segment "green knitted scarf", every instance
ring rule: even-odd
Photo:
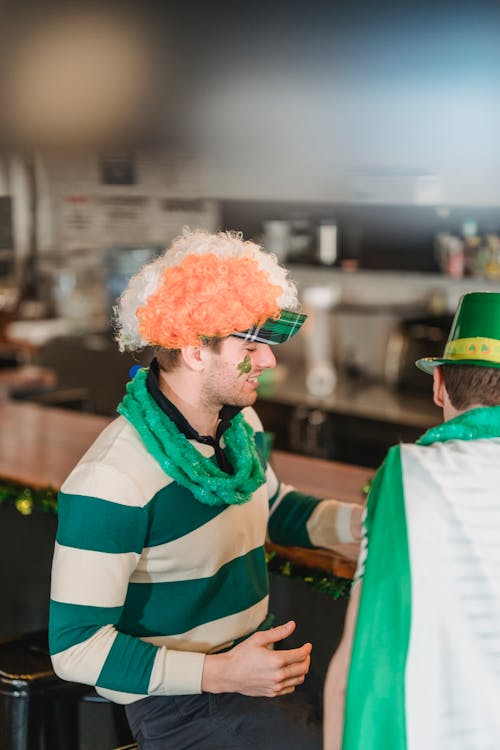
[[[253,430],[240,413],[234,417],[224,435],[227,454],[234,472],[230,475],[221,470],[211,458],[204,457],[179,430],[150,394],[146,386],[147,370],[141,368],[127,386],[126,393],[117,410],[130,422],[138,433],[147,450],[170,477],[180,485],[191,491],[198,501],[208,505],[241,504],[249,500],[256,489],[265,482],[265,473],[256,449]]]

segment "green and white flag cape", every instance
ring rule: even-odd
[[[427,432],[416,444],[393,447],[374,480],[368,503],[367,520],[368,553],[347,686],[343,750],[498,750],[500,746],[500,407],[474,409]]]

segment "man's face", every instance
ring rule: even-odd
[[[201,395],[203,403],[208,407],[220,409],[224,404],[245,407],[253,404],[257,397],[258,378],[266,368],[273,368],[276,364],[276,360],[271,348],[268,344],[249,342],[230,336],[221,343],[219,353],[207,348],[204,353],[206,360],[205,376]]]

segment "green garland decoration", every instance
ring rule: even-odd
[[[319,569],[306,568],[283,558],[274,551],[266,554],[266,558],[269,572],[276,573],[291,579],[299,579],[314,589],[337,599],[348,597],[352,581],[332,574],[327,574]],[[35,512],[57,514],[57,490],[51,487],[47,487],[40,489],[31,488],[18,483],[0,479],[0,505],[12,506],[23,516],[29,516]]]
[[[277,573],[288,578],[301,580],[313,589],[326,594],[336,600],[349,597],[352,581],[351,579],[347,579],[333,574],[328,574],[324,571],[318,568],[309,568],[305,566],[299,565],[278,555],[275,551],[266,553],[267,568],[270,573]]]
[[[0,505],[13,505],[19,513],[24,516],[29,516],[35,511],[39,512],[57,514],[57,490],[51,487],[47,487],[38,489],[27,487],[22,484],[6,480],[0,480]]]

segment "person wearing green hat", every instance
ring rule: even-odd
[[[415,364],[433,377],[433,401],[443,409],[444,423],[428,430],[414,445],[404,444],[392,447],[374,479],[367,505],[361,554],[345,622],[343,639],[330,664],[325,689],[325,750],[463,750],[499,747],[500,731],[498,696],[500,692],[500,292],[477,292],[465,294],[460,301],[442,357],[422,358]]]
[[[276,363],[272,348],[296,335],[306,317],[298,310],[297,289],[275,257],[235,233],[184,232],[161,257],[148,264],[130,281],[116,308],[117,338],[121,350],[136,351],[147,345],[154,348],[154,361],[134,374],[118,410],[119,416],[101,434],[64,483],[59,496],[58,528],[52,576],[49,640],[54,669],[63,679],[94,685],[100,694],[126,706],[127,719],[142,750],[170,748],[287,750],[291,747],[318,749],[321,743],[320,707],[292,693],[304,682],[310,663],[311,643],[292,649],[274,647],[294,632],[294,621],[272,627],[265,549],[266,536],[278,544],[331,547],[338,543],[360,541],[361,506],[310,497],[279,481],[268,461],[262,424],[253,408],[260,375]]]

